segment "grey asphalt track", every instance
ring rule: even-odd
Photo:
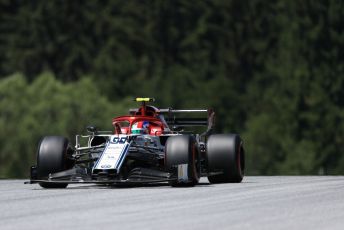
[[[168,186],[156,186],[125,188],[107,188],[91,185],[73,185],[65,189],[42,189],[37,185],[23,185],[24,180],[0,180],[0,229],[119,229],[176,229],[180,230],[189,229],[311,229],[344,229],[344,176],[338,176],[291,176],[275,177],[245,177],[243,183],[210,185],[205,178],[200,185],[192,188],[172,188]]]

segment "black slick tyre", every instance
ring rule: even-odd
[[[41,141],[38,147],[37,156],[37,173],[39,179],[44,180],[48,178],[49,174],[58,172],[72,168],[72,161],[67,159],[67,155],[69,148],[69,142],[66,138],[58,136],[45,136]],[[40,182],[40,186],[44,188],[66,188],[68,184],[66,183],[54,183],[48,182],[50,183]]]
[[[200,176],[199,157],[199,153],[196,141],[193,136],[185,135],[178,136],[173,136],[168,138],[165,147],[165,166],[167,171],[173,171],[173,168],[181,164],[187,164],[188,166],[187,170],[188,176],[188,182],[183,182],[176,180],[169,182],[171,186],[193,186],[197,184],[199,180]]]
[[[244,151],[243,144],[242,140],[239,135],[235,134],[218,134],[214,135],[211,135],[208,139],[206,148],[207,164],[209,174],[208,179],[210,183],[240,183],[244,177],[245,161]]]

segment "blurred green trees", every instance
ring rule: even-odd
[[[116,100],[110,102],[106,97],[102,96],[99,89],[95,87],[92,79],[88,78],[84,78],[77,82],[63,84],[59,81],[55,79],[54,75],[50,73],[43,73],[36,78],[32,83],[28,83],[23,75],[16,74],[0,80],[0,131],[0,144],[1,148],[0,163],[0,175],[3,177],[21,177],[27,174],[29,165],[35,162],[35,154],[38,142],[44,135],[62,135],[68,137],[73,142],[76,134],[85,133],[85,126],[88,124],[93,124],[104,130],[112,130],[111,118],[115,115],[119,115],[127,111],[125,98],[120,103],[116,104]]]
[[[0,1],[0,127],[0,177],[22,177],[28,175],[28,168],[34,161],[37,142],[44,135],[65,135],[71,138],[89,124],[95,124],[105,129],[111,129],[111,118],[126,112],[129,107],[135,106],[129,99],[135,96],[151,96],[157,99],[156,106],[182,108],[213,107],[217,114],[217,132],[240,132],[245,140],[248,174],[340,174],[344,173],[344,68],[344,5],[342,1],[284,0],[270,1],[254,0],[172,1],[156,0],[148,2],[131,0],[87,1],[6,1]]]

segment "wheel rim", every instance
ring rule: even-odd
[[[238,147],[237,163],[238,172],[241,177],[243,176],[243,169],[242,164],[243,164],[242,160],[244,160],[242,155],[243,154],[242,151],[243,153],[242,148],[242,143],[241,141]]]
[[[196,147],[194,143],[193,142],[192,149],[192,163],[193,179],[196,182],[200,181],[199,180],[199,174],[197,170],[198,166],[197,168],[196,161]]]

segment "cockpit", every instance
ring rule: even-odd
[[[155,100],[151,98],[136,98],[135,100],[138,102],[142,102],[141,108],[133,109],[129,109],[129,116],[121,116],[113,119],[114,134],[146,134],[158,136],[169,130],[168,126],[163,116],[164,115],[159,114],[159,109],[155,107],[150,105],[146,105],[146,102],[153,101]]]

